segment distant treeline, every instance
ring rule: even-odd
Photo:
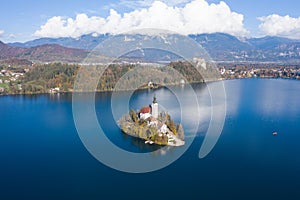
[[[49,92],[50,88],[59,87],[61,91],[65,92],[69,91],[69,89],[73,87],[74,80],[76,76],[79,67],[78,65],[74,65],[58,63],[52,63],[50,64],[46,64],[34,66],[30,71],[26,73],[24,78],[22,81],[23,85],[23,89],[22,93],[45,93]]]
[[[168,65],[163,67],[154,65],[153,66],[125,65],[113,64],[106,68],[104,72],[99,79],[97,90],[100,91],[110,91],[116,88],[120,90],[133,89],[147,85],[150,82],[160,85],[169,85],[182,83],[182,81],[191,83],[194,82],[202,82],[203,78],[191,63],[185,62],[173,62]],[[32,66],[30,69],[18,83],[22,85],[21,89],[17,87],[12,87],[8,93],[13,94],[48,93],[51,88],[60,88],[60,92],[73,92],[74,82],[80,68],[87,68],[90,66],[82,66],[75,64],[52,63],[50,64],[41,64]],[[92,77],[101,75],[95,73],[80,74],[85,77],[87,80]],[[104,69],[100,65],[98,69]]]

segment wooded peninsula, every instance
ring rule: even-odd
[[[103,73],[99,79],[98,85],[95,91],[110,91],[114,90],[120,78],[127,74],[126,80],[122,82],[122,87],[129,90],[135,88],[132,88],[133,83],[143,83],[139,88],[156,87],[170,85],[176,85],[188,83],[197,83],[201,82],[231,79],[250,78],[271,78],[300,79],[300,70],[299,66],[288,66],[273,64],[236,64],[232,63],[226,64],[219,64],[218,67],[211,67],[212,64],[206,63],[200,60],[200,63],[193,63],[181,61],[172,62],[164,66],[159,65],[143,66],[139,64],[112,64],[106,67]],[[86,74],[82,74],[87,78],[100,75],[89,71],[89,66],[85,66],[78,64],[55,63],[39,64],[18,63],[17,65],[11,64],[0,64],[0,95],[15,94],[31,94],[56,93],[73,92],[74,83],[80,68],[85,68]],[[139,67],[143,68],[137,72],[129,73]],[[92,66],[95,68],[103,69],[103,66]],[[202,75],[206,77],[205,81]]]

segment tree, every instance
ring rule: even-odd
[[[172,133],[173,132],[176,136],[177,133],[176,126],[173,120],[172,120],[170,115],[168,114],[166,114],[166,124]]]
[[[184,140],[184,132],[183,128],[181,124],[178,124],[177,127],[177,134],[179,139]]]
[[[138,119],[137,114],[132,108],[129,113],[130,116],[133,122],[136,122],[134,123],[138,122]]]
[[[176,136],[177,133],[176,126],[173,120],[171,118],[168,123],[168,125],[167,125],[171,132],[173,132]]]

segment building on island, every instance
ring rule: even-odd
[[[156,119],[158,118],[158,105],[156,97],[154,96],[152,104],[147,107],[143,107],[139,112],[139,118],[145,120],[152,117]]]
[[[156,118],[157,120],[158,116],[158,105],[157,101],[156,96],[154,96],[153,101],[151,106],[152,112],[152,117]]]
[[[158,108],[158,103],[156,97],[154,96],[152,104],[148,106],[141,108],[139,112],[135,112],[134,110],[130,110],[130,112],[122,117],[119,122],[122,131],[127,134],[131,136],[139,138],[145,140],[145,144],[152,144],[154,143],[160,145],[177,146],[181,146],[185,144],[184,139],[184,133],[181,124],[175,124],[170,115],[165,112],[159,113]]]
[[[151,113],[151,108],[149,107],[143,107],[139,112],[139,118],[145,120],[151,117],[152,116]]]

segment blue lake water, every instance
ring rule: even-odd
[[[300,82],[292,80],[270,79],[246,79],[224,81],[227,97],[227,111],[225,124],[220,138],[215,147],[209,155],[203,159],[199,159],[198,154],[205,135],[210,117],[210,104],[206,87],[200,84],[193,85],[199,101],[200,119],[200,125],[193,143],[183,156],[169,166],[158,171],[142,174],[131,174],[117,171],[102,164],[87,151],[79,138],[74,124],[72,110],[72,94],[50,95],[38,95],[4,96],[0,98],[0,199],[119,199],[123,198],[140,199],[166,198],[173,199],[300,199]],[[154,146],[145,145],[143,141],[129,137],[121,133],[111,111],[111,93],[97,93],[96,98],[96,110],[99,122],[109,139],[120,148],[133,152],[143,153],[158,150],[159,146]],[[165,88],[154,90],[143,90],[135,92],[129,102],[131,108],[137,109],[151,101],[155,93],[162,108],[168,110],[175,120],[180,122],[181,116],[178,112],[180,105],[171,91]],[[191,91],[181,86],[171,88],[188,97]],[[118,109],[122,110],[122,103],[126,92],[117,94]],[[191,118],[183,125],[186,130],[187,140],[192,140],[189,136],[189,120],[195,120]],[[180,109],[193,110],[195,105],[190,105]],[[173,152],[169,150],[166,154],[157,156],[167,156]],[[279,132],[276,137],[271,134],[275,131]]]

